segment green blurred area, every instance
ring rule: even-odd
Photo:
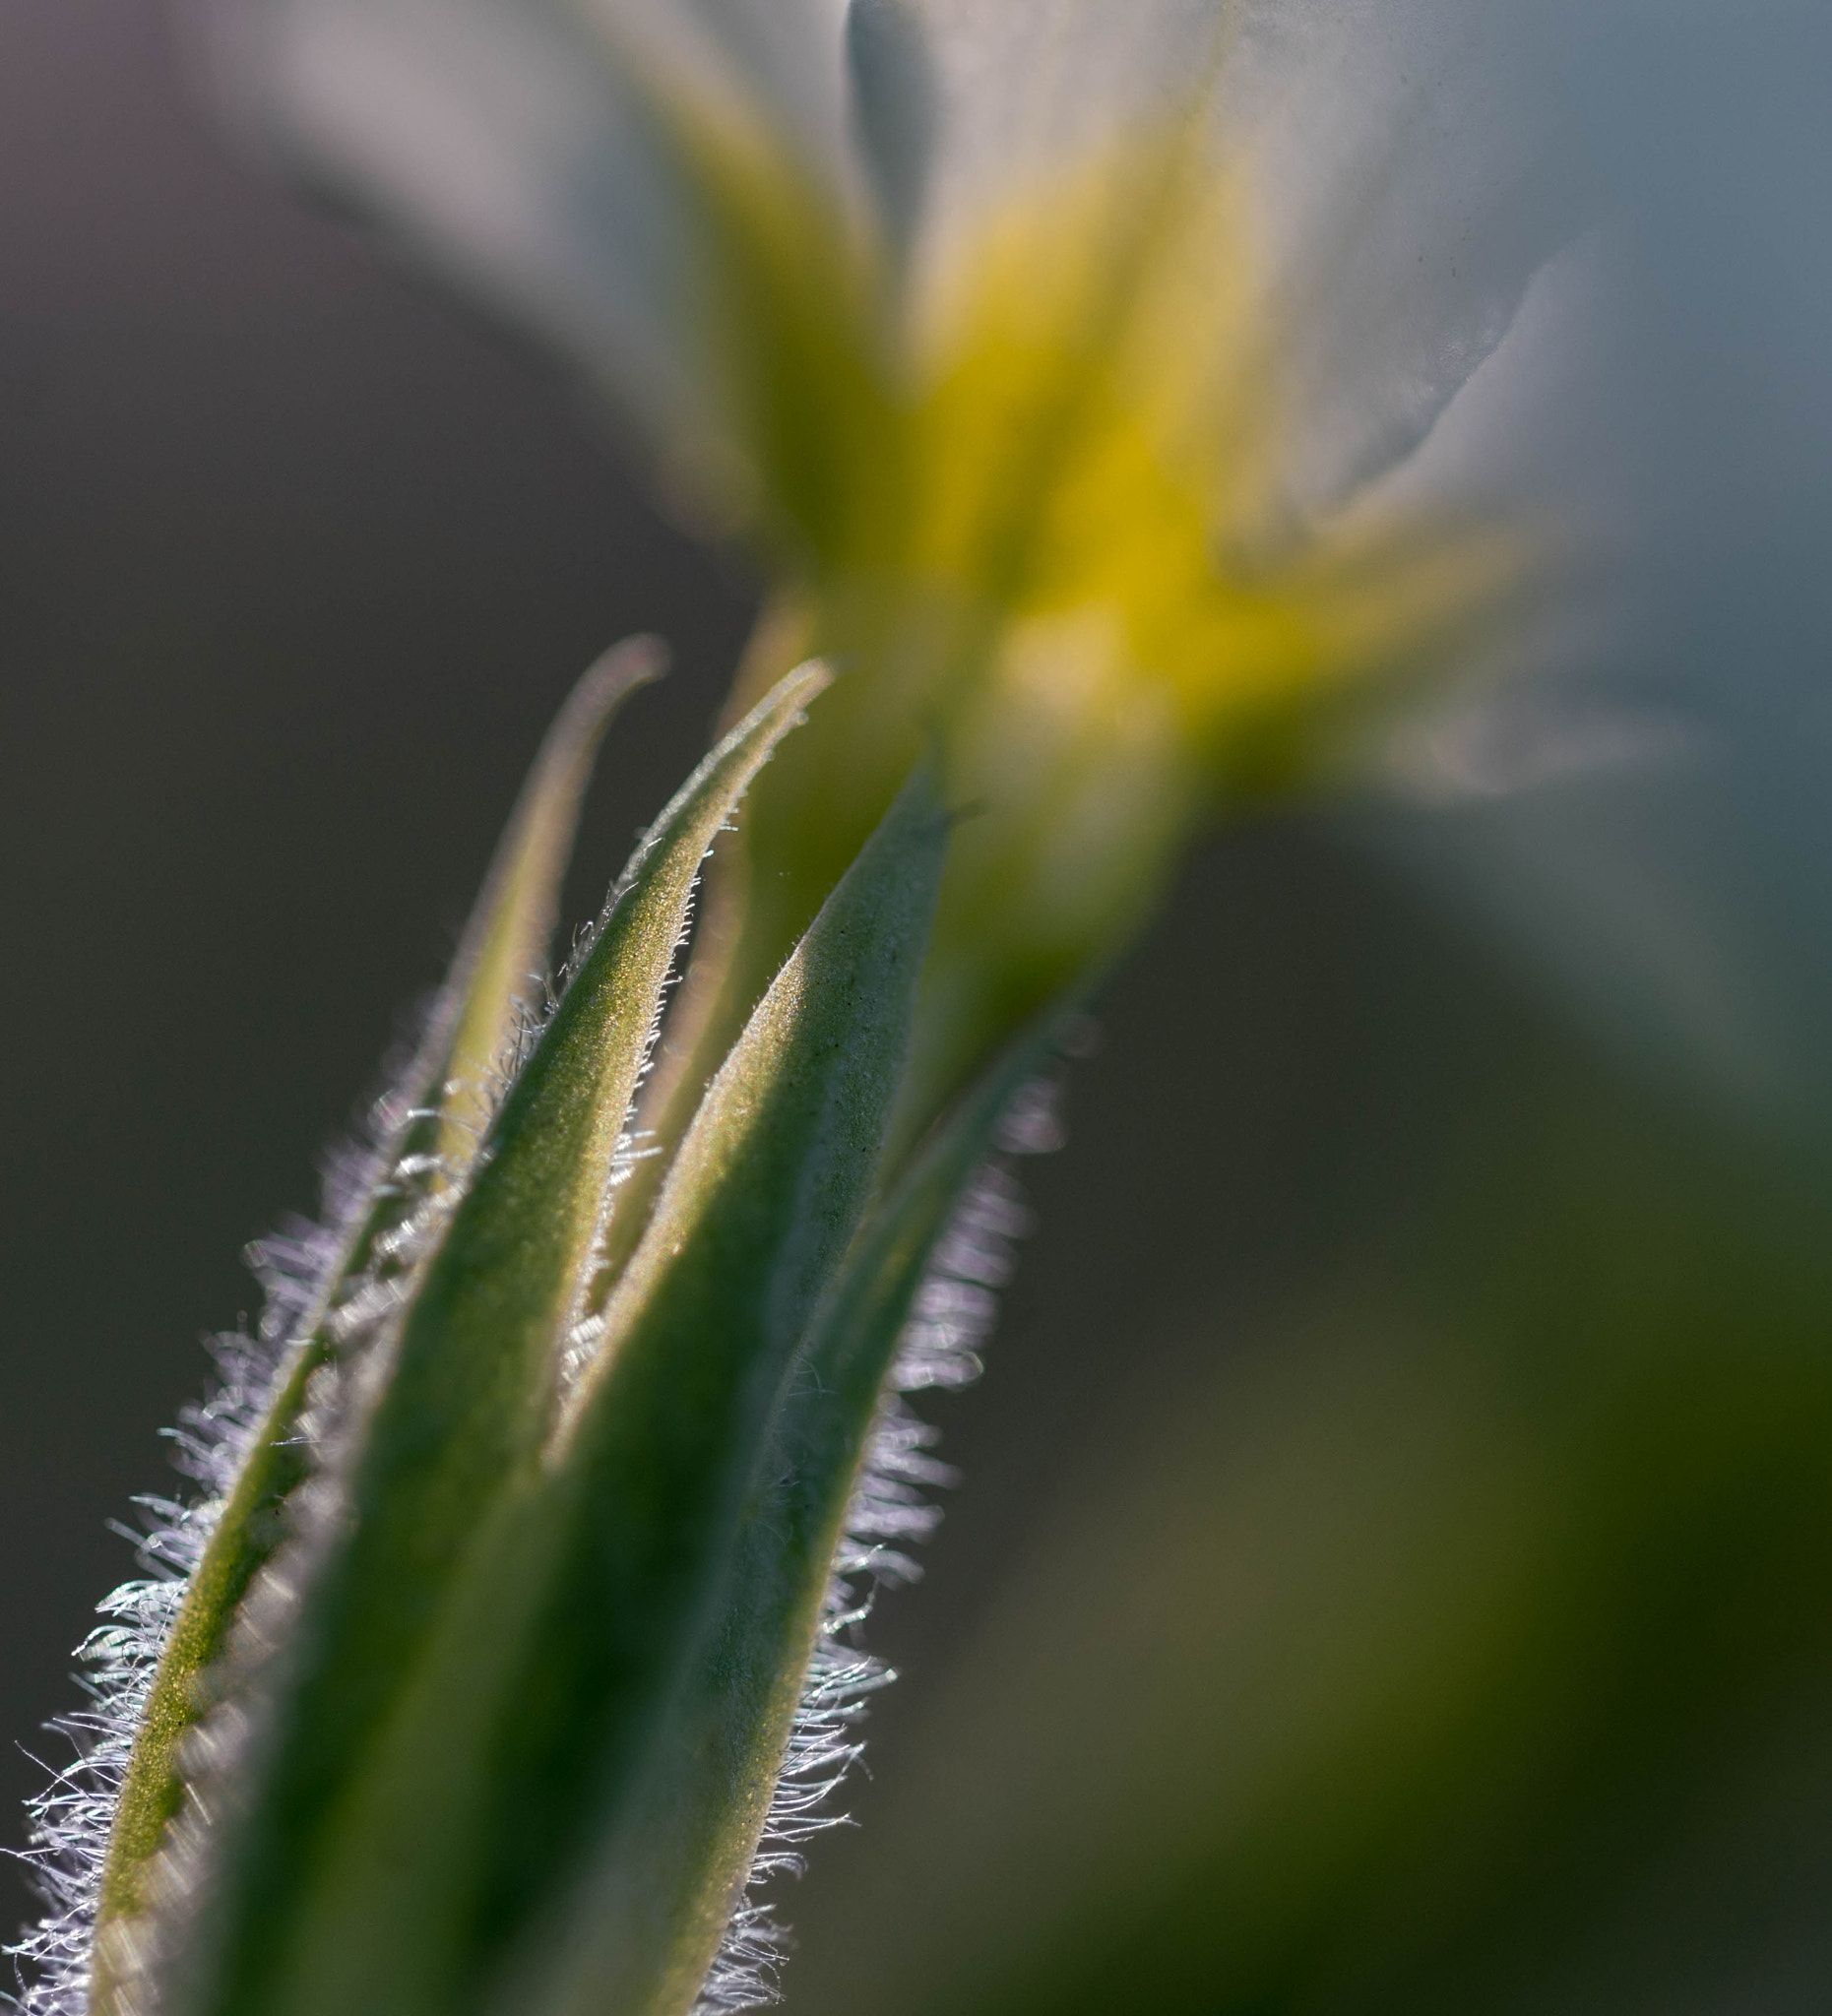
[[[1290,831],[1218,847],[1110,1010],[1109,1050],[1075,1086],[1083,1139],[1032,1179],[1048,1216],[1058,1184],[1100,1189],[1103,1155],[1159,1149],[1175,1159],[1162,1252],[1137,1205],[1110,1213],[1109,1232],[1133,1233],[1138,1308],[1111,1321],[1097,1374],[1050,1357],[1078,1341],[1073,1309],[1045,1285],[1018,1292],[983,1394],[1021,1449],[1035,1409],[1022,1496],[962,1490],[932,1563],[938,1587],[887,1605],[881,1633],[910,1673],[879,1719],[857,1833],[828,1837],[785,1906],[801,1934],[786,1983],[795,2016],[868,2006],[879,2016],[1063,2016],[1140,2008],[1248,2016],[1440,2010],[1780,2011],[1826,2007],[1832,1974],[1823,1899],[1832,1868],[1832,1277],[1819,1173],[1669,1103],[1576,1045],[1354,854]],[[1272,974],[1219,984],[1176,942],[1184,926],[1224,927],[1231,913],[1285,939]],[[1291,1135],[1261,1134],[1264,1192],[1226,1121],[1273,1123],[1284,1092]],[[1341,1118],[1306,1130],[1305,1081],[1329,1076]],[[1206,1012],[1179,1089],[1163,1066]],[[954,1553],[986,1562],[971,1591],[948,1587]],[[1253,1222],[1281,1206],[1303,1214],[1267,1241]],[[1112,1100],[1127,1091],[1147,1104],[1116,1127]]]

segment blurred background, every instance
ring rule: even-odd
[[[1713,71],[1695,37],[1679,89],[1585,135],[1623,134],[1619,187],[1692,159],[1711,243],[1743,261],[1702,277],[1669,191],[1625,234],[1638,275],[1620,371],[1568,424],[1606,417],[1646,468],[1713,466],[1714,513],[1678,501],[1636,566],[1673,590],[1641,673],[1660,692],[1757,664],[1712,764],[1622,787],[1583,776],[1447,810],[1360,807],[1240,826],[1208,845],[1104,1010],[1105,1042],[1069,1084],[1070,1148],[1025,1171],[1039,1217],[979,1389],[929,1405],[963,1473],[919,1589],[885,1600],[870,1638],[908,1676],[872,1712],[870,1774],[786,1905],[799,1931],[790,2003],[797,2011],[1631,2011],[1789,2016],[1832,1997],[1832,1268],[1824,1132],[1825,816],[1823,362],[1819,154],[1800,141],[1813,74],[1766,47]],[[568,898],[583,916],[703,741],[755,605],[745,573],[667,530],[625,479],[616,439],[562,381],[234,156],[189,96],[158,12],[89,0],[16,0],[0,13],[0,756],[7,961],[0,1334],[1,1729],[44,1757],[94,1602],[133,1567],[109,1522],[171,1481],[158,1432],[208,1378],[199,1337],[252,1310],[241,1245],[315,1197],[315,1159],[355,1113],[405,1008],[435,981],[528,758],[564,688],[602,644],[641,627],[671,640],[679,667],[613,734]],[[5,1748],[0,1809],[14,1816],[40,1773]],[[1745,244],[1739,195],[1761,181],[1767,236]],[[1712,116],[1661,153],[1709,77]],[[1700,433],[1672,440],[1681,385]]]

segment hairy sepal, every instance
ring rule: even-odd
[[[221,1655],[231,1618],[256,1575],[271,1560],[284,1534],[284,1505],[310,1468],[301,1417],[311,1375],[339,1352],[339,1310],[370,1284],[379,1288],[408,1271],[407,1243],[389,1241],[440,1192],[463,1180],[487,1117],[494,1074],[503,1068],[546,959],[563,874],[600,740],[625,697],[663,671],[666,654],[657,639],[638,636],[606,652],[580,680],[545,737],[495,855],[403,1086],[382,1103],[367,1171],[320,1281],[288,1337],[275,1340],[282,1354],[272,1398],[185,1592],[151,1689],[118,1802],[100,1883],[94,2002],[99,2013],[113,2006],[108,1928],[136,1919],[148,1905],[144,1876],[184,1797],[176,1748],[208,1700],[203,1676]]]
[[[782,1860],[809,1823],[799,1810],[821,1788],[796,1787],[797,1817],[786,1819],[776,1792],[827,1610],[850,1506],[878,1418],[888,1372],[937,1250],[970,1182],[991,1153],[1011,1099],[1047,1066],[1066,1015],[1053,1012],[1012,1045],[958,1102],[867,1216],[782,1381],[714,1600],[703,1619],[621,1828],[622,1858],[599,1885],[575,1898],[542,1968],[550,1987],[508,1995],[498,2007],[547,2016],[673,2016],[694,2006],[757,1863],[760,1836],[775,1831]],[[648,1946],[657,1956],[643,1979],[623,1983],[621,1955]]]
[[[345,1807],[360,1794],[407,1699],[459,1567],[515,1476],[537,1458],[552,1418],[555,1371],[566,1328],[588,1274],[619,1144],[705,852],[745,788],[828,677],[812,664],[790,675],[715,749],[646,835],[551,1016],[503,1098],[468,1180],[393,1329],[317,1409],[327,1416],[314,1534],[291,1539],[300,1558],[276,1562],[276,1581],[305,1581],[280,1646],[246,1683],[235,1713],[256,1728],[231,1781],[205,1788],[219,1805],[198,1897],[177,1900],[190,1921],[168,1946],[155,1985],[160,2009],[243,2015],[293,2004],[285,1965],[320,1890],[336,1880]]]
[[[560,891],[600,738],[622,699],[665,670],[666,653],[660,640],[645,636],[629,640],[604,655],[580,680],[546,736],[498,849],[458,954],[457,967],[467,981],[457,998],[439,1103],[442,1161],[462,1165],[473,1154],[492,1115],[500,1080],[511,1068],[518,1022],[529,1019],[547,970],[547,953],[558,914]]]
[[[905,1065],[913,1003],[946,845],[946,825],[924,779],[910,787],[821,912],[714,1080],[670,1168],[647,1231],[609,1303],[600,1351],[548,1433],[487,1510],[403,1695],[330,1823],[321,1855],[262,1967],[209,2006],[215,2016],[459,2016],[459,2012],[686,2007],[698,1983],[682,1973],[674,1895],[697,1893],[699,1872],[676,1871],[668,1898],[654,1898],[652,1847],[641,1836],[658,1751],[721,1594],[790,1366],[867,1207],[886,1122]],[[584,1953],[569,1934],[588,1922],[605,1934]],[[658,1908],[626,1910],[639,1891]]]

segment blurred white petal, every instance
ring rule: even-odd
[[[1268,230],[1295,432],[1290,461],[1291,503],[1302,514],[1327,508],[1412,452],[1506,333],[1540,268],[1580,232],[1595,199],[1539,120],[1522,8],[1510,0],[1409,0],[1376,8],[1348,1],[1293,6],[1253,0],[1228,111],[1253,122],[1255,174]]]
[[[552,346],[661,441],[706,431],[706,359],[694,336],[694,259],[705,222],[655,126],[653,91],[680,74],[743,105],[837,169],[846,144],[839,0],[784,0],[784,5],[652,5],[640,0],[187,0],[187,18],[210,74],[235,120],[310,181],[376,222],[447,281]]]
[[[1588,300],[1580,318],[1539,317],[1537,352],[1499,388],[1478,374],[1428,448],[1449,493],[1491,494],[1497,479],[1566,510],[1608,594],[1608,623],[1559,638],[1532,666],[1543,718],[1638,720],[1669,724],[1671,758],[1519,780],[1517,791],[1411,822],[1382,821],[1382,841],[1520,965],[1670,1088],[1725,1102],[1761,1128],[1823,1144],[1832,1130],[1832,384],[1824,365],[1832,350],[1832,128],[1824,118],[1823,79],[1832,72],[1832,15],[1777,0],[1737,8],[1625,3],[1548,12],[1536,79],[1539,118],[1595,179],[1600,228],[1560,279]]]
[[[564,0],[198,0],[191,13],[212,69],[236,116],[312,181],[381,222],[450,281],[536,331],[594,378],[634,403],[658,400],[674,412],[687,395],[678,354],[680,196],[643,134],[638,103]]]

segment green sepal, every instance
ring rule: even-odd
[[[603,730],[625,697],[665,670],[666,651],[659,639],[640,635],[606,652],[582,677],[549,729],[505,831],[457,956],[456,972],[464,977],[449,1038],[439,1105],[441,1160],[452,1165],[469,1158],[489,1121],[494,1099],[493,1081],[503,1070],[527,989],[544,976],[563,876],[571,854],[581,805]]]
[[[669,1924],[633,1921],[621,1908],[649,1858],[633,1827],[678,1692],[720,1593],[791,1360],[867,1207],[882,1137],[905,1062],[914,997],[946,846],[946,824],[925,777],[909,788],[817,917],[720,1070],[673,1163],[646,1233],[609,1303],[600,1353],[543,1444],[527,1448],[481,1523],[407,1687],[328,1823],[259,1970],[237,1976],[209,2006],[215,2016],[446,2016],[466,2011],[685,2007],[699,1984],[681,1975]],[[579,1953],[556,1935],[590,1922],[613,1934],[614,1949]]]
[[[717,1601],[704,1623],[623,1831],[632,1846],[612,1900],[598,1890],[580,1899],[553,1938],[562,1992],[515,2002],[543,2016],[669,2016],[690,2006],[743,1892],[779,1777],[819,1634],[827,1590],[891,1363],[940,1241],[975,1174],[994,1151],[1000,1120],[1018,1092],[1048,1065],[1072,1009],[1043,1016],[965,1094],[869,1214],[791,1365],[755,1467]],[[617,1988],[611,1955],[646,1936],[662,1953],[640,1993]]]
[[[176,1747],[208,1701],[203,1676],[221,1655],[235,1608],[284,1535],[284,1504],[307,1473],[300,1418],[311,1375],[336,1353],[333,1309],[365,1276],[384,1280],[397,1270],[383,1243],[436,1183],[456,1179],[474,1150],[485,1108],[486,1080],[512,1040],[521,1009],[516,992],[543,963],[557,911],[559,887],[600,740],[624,698],[663,672],[666,654],[657,639],[637,636],[606,652],[581,678],[545,736],[494,857],[405,1084],[384,1105],[372,1183],[345,1230],[324,1286],[295,1328],[279,1384],[234,1486],[190,1582],[150,1692],[117,1808],[100,1892],[97,1930],[145,1910],[144,1875],[184,1796]],[[112,2001],[104,1937],[94,1997],[98,2012]]]
[[[889,1097],[873,1116],[873,1153],[853,1169],[847,1216],[828,1215],[820,1293],[809,1294],[810,1269],[784,1305],[747,1395],[741,1431],[734,1435],[687,1629],[669,1649],[667,1698],[655,1701],[643,1750],[624,1768],[620,1817],[589,1879],[543,1926],[538,1948],[504,2003],[547,2016],[679,2016],[694,2005],[741,1886],[780,1773],[790,1719],[805,1678],[813,1629],[801,1630],[801,1583],[812,1584],[814,1618],[840,1535],[837,1516],[818,1537],[778,1523],[777,1480],[805,1454],[824,1462],[815,1493],[842,1515],[883,1376],[929,1247],[983,1148],[968,1116],[855,1227],[893,1107]],[[864,894],[879,875],[923,929],[904,935],[915,956],[894,962],[865,946],[842,948],[874,989],[915,977],[939,887],[945,832],[924,770],[906,788],[785,972],[782,989],[841,919],[829,917],[855,879]],[[845,1361],[845,1409],[856,1396],[861,1438],[848,1445],[808,1386]],[[607,1361],[600,1408],[606,1429],[621,1429],[622,1467],[632,1468],[641,1415],[615,1406],[616,1361]],[[691,1431],[696,1404],[663,1343],[654,1359],[661,1398]],[[734,1168],[727,1178],[737,1199],[785,1194],[768,1177]],[[866,1010],[834,987],[844,1040],[855,1044]],[[710,1098],[688,1143],[705,1127],[709,1146],[736,1131]],[[890,1273],[920,1250],[906,1295]],[[902,1069],[874,1086],[894,1096]],[[765,1138],[774,1125],[766,1113],[751,1124]],[[746,1089],[734,1073],[732,1104],[741,1104]],[[777,1542],[795,1559],[786,1576]]]
[[[501,1104],[442,1238],[412,1286],[397,1330],[355,1373],[379,1387],[362,1422],[336,1515],[339,1529],[313,1577],[261,1707],[271,1720],[257,1781],[237,1787],[239,1811],[219,1825],[204,1922],[193,1927],[166,2007],[251,2012],[280,1990],[274,1970],[326,1854],[334,1816],[398,1703],[452,1572],[513,1465],[537,1448],[547,1425],[558,1346],[587,1273],[630,1099],[641,1072],[702,857],[748,783],[828,677],[813,664],[790,675],[713,751],[650,830],[617,886],[592,944]]]

